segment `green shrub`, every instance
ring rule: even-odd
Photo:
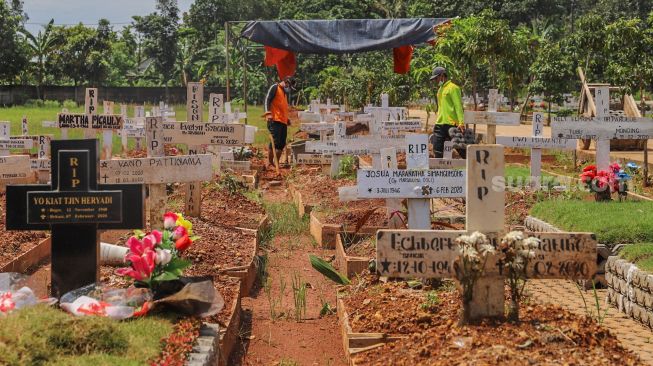
[[[45,100],[43,104],[44,107],[47,108],[58,108],[62,105],[57,101],[51,100]]]
[[[68,99],[66,100],[64,100],[63,105],[64,108],[71,109],[77,108],[78,105],[77,104],[75,101]]]

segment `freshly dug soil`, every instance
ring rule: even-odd
[[[346,228],[355,228],[359,222],[363,222],[364,227],[383,227],[387,225],[385,201],[381,199],[360,200],[348,202],[340,202],[337,188],[356,185],[355,179],[334,179],[321,173],[316,169],[300,167],[290,180],[292,185],[301,192],[303,200],[307,203],[318,206],[317,210],[323,214],[325,223],[332,224],[341,224]]]
[[[224,227],[237,227],[253,229],[257,229],[258,225],[265,215],[265,211],[261,205],[247,198],[240,191],[232,192],[216,184],[212,183],[202,187],[202,198],[201,217],[205,222]],[[168,208],[176,211],[183,211],[184,193],[185,188],[184,185],[177,185],[167,201],[180,205],[181,207]],[[190,218],[194,222],[197,218]]]
[[[217,225],[229,227],[240,227],[252,229],[257,229],[258,225],[265,215],[265,211],[261,205],[248,199],[240,192],[231,193],[225,189],[221,189],[215,185],[211,185],[202,189],[202,218],[206,221]]]
[[[440,306],[440,304],[458,304],[460,301],[458,293],[450,290],[437,292],[437,304],[427,301],[427,295],[432,289],[428,286],[417,289],[410,288],[406,282],[390,282],[384,283],[378,282],[376,277],[368,274],[363,276],[365,287],[359,290],[354,290],[347,296],[343,298],[349,317],[350,325],[353,332],[371,333],[376,332],[394,335],[404,334],[411,334],[428,329],[438,322],[457,321],[458,317],[458,308],[454,306]]]
[[[2,223],[0,226],[0,236],[3,238],[0,247],[0,266],[4,266],[14,260],[21,255],[36,247],[37,244],[48,236],[49,232],[45,231],[7,231],[5,227],[6,217],[5,206],[6,208],[5,199],[6,197],[5,192],[0,192],[0,212]]]
[[[389,282],[385,284],[370,282],[367,287],[347,297],[345,303],[353,332],[381,332],[398,335],[410,335],[405,339],[390,343],[353,357],[357,365],[452,365],[452,360],[461,365],[537,365],[541,364],[590,365],[642,365],[637,356],[623,348],[615,336],[592,320],[577,316],[557,306],[523,306],[521,322],[515,324],[502,321],[484,321],[479,325],[457,326],[461,302],[457,291],[451,289],[436,293],[438,301],[428,301],[426,296],[428,287],[422,290],[412,290],[404,282]]]

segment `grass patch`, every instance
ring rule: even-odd
[[[528,167],[512,165],[506,165],[504,173],[504,176],[506,180],[506,187],[522,187],[529,186],[530,178],[530,168]],[[543,172],[540,178],[542,187],[551,187],[560,184],[555,177]]]
[[[646,271],[653,271],[653,243],[641,243],[639,244],[634,244],[623,247],[619,253],[619,256],[624,259],[635,264],[638,267]]]
[[[277,235],[282,235],[297,236],[308,230],[309,222],[309,218],[307,215],[304,217],[299,217],[297,209],[291,202],[265,202],[264,207],[271,220],[270,237],[273,237]]]
[[[173,330],[173,324],[171,320],[155,316],[120,322],[105,318],[93,317],[76,318],[62,311],[44,306],[37,306],[17,311],[0,320],[0,365],[87,365],[91,366],[108,365],[142,365],[159,355],[161,348],[160,340]]]
[[[11,127],[12,135],[19,135],[21,130],[21,122],[24,115],[28,118],[28,129],[30,135],[52,135],[56,138],[60,138],[61,134],[61,130],[57,128],[46,128],[42,126],[42,121],[55,121],[62,108],[63,107],[49,104],[41,107],[31,106],[16,106],[0,108],[0,121],[11,121]],[[248,108],[248,124],[258,127],[256,136],[254,146],[261,147],[266,146],[269,142],[267,124],[262,116],[264,112],[262,106],[250,106]],[[176,115],[174,118],[178,121],[186,121],[186,106],[182,104],[174,105]],[[118,154],[121,150],[121,142],[120,137],[114,134],[113,139],[113,150],[114,154]],[[72,130],[68,132],[69,139],[79,138],[83,138],[83,132],[80,130]],[[294,134],[298,131],[298,123],[291,125],[288,131],[288,138],[291,139]],[[83,105],[73,108],[68,108],[69,113],[83,113]],[[128,116],[134,116],[134,105],[128,105]],[[129,147],[134,149],[135,143],[135,139],[129,138]],[[114,108],[114,113],[120,113],[120,108],[118,102]],[[205,119],[208,118],[208,106],[205,105],[204,112]],[[152,110],[152,105],[145,104],[146,111]],[[100,96],[99,102],[102,103],[103,98]],[[31,152],[36,153],[37,147]]]
[[[610,245],[634,243],[653,242],[653,202],[646,201],[608,202],[602,202],[567,200],[552,200],[535,203],[530,212],[532,215],[544,220],[564,230],[596,233],[599,242]]]

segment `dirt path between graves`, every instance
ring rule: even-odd
[[[607,290],[597,290],[602,313],[608,307],[603,325],[616,335],[624,347],[637,354],[644,363],[653,365],[653,331],[620,312],[614,307],[606,303]],[[566,280],[530,280],[526,289],[536,303],[550,303],[557,304],[581,316],[585,316],[587,312],[581,296],[577,287],[573,282]],[[589,310],[596,312],[595,299],[591,290],[583,292]]]
[[[324,302],[328,302],[335,311],[336,297],[335,283],[327,280],[312,268],[308,258],[308,254],[315,254],[324,258],[333,256],[336,251],[317,249],[307,229],[300,236],[275,236],[269,246],[267,266],[270,290],[260,288],[253,290],[251,297],[242,299],[243,323],[241,330],[242,343],[238,351],[232,357],[229,365],[327,365],[331,366],[346,365],[338,319],[336,314],[319,317]],[[294,319],[293,277],[298,277],[309,284],[306,294],[306,318],[300,322]],[[290,201],[289,195],[282,186],[263,193],[265,200],[275,202]],[[272,320],[271,304],[273,304],[276,319]],[[281,286],[282,281],[286,284],[282,295]]]

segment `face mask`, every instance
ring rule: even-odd
[[[283,87],[283,89],[286,95],[287,93],[287,95],[290,94],[291,90],[291,88],[287,86],[285,87]]]
[[[438,82],[438,86],[441,87],[443,86],[444,82],[443,80],[442,80]]]

